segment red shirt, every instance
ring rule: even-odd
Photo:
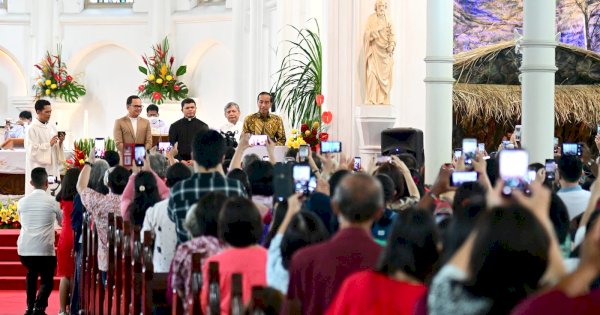
[[[373,271],[363,271],[354,274],[345,280],[327,311],[326,315],[359,315],[372,314],[383,315],[387,314],[394,315],[412,315],[414,307],[417,302],[426,292],[427,288],[421,284],[412,284],[402,281],[398,281],[380,273]]]
[[[333,299],[336,293],[346,278],[356,272],[374,268],[382,249],[381,245],[376,244],[368,231],[358,228],[346,228],[339,231],[328,241],[304,248],[294,254],[289,271],[290,279],[288,290],[288,300],[298,299],[301,304],[303,314],[317,315],[323,314]]]
[[[552,291],[529,298],[519,304],[511,313],[513,315],[555,315],[563,314],[578,315],[595,315],[600,314],[600,289],[596,289],[585,295],[573,298],[570,298],[561,291]]]

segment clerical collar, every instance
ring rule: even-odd
[[[37,117],[36,120],[42,124],[47,125],[48,123],[48,121],[44,122],[40,121]]]
[[[190,118],[184,117],[184,119],[185,119],[189,122],[190,122],[196,118],[195,116]]]

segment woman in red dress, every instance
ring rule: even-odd
[[[74,259],[72,255],[74,243],[74,234],[71,225],[71,215],[73,208],[73,199],[77,193],[76,186],[80,171],[74,168],[68,170],[61,184],[60,190],[57,194],[56,199],[58,201],[63,212],[62,221],[62,228],[59,239],[57,250],[57,276],[61,277],[59,289],[60,297],[60,310],[59,315],[66,314],[67,302],[69,299],[70,285],[70,281],[74,273]]]

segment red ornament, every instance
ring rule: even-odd
[[[317,94],[316,97],[316,102],[318,106],[321,106],[324,102],[324,96],[321,94]]]
[[[323,123],[327,124],[331,123],[332,119],[332,113],[330,111],[326,111],[322,113],[322,119]]]
[[[305,132],[309,129],[308,124],[302,124],[301,127],[301,132],[303,133]]]
[[[161,93],[159,92],[154,92],[152,95],[152,99],[156,101],[161,99],[162,97]]]
[[[328,133],[324,132],[321,132],[319,135],[320,142],[321,141],[327,141],[328,139]]]
[[[139,85],[138,89],[140,92],[144,90],[145,88],[145,86],[143,85]]]
[[[71,82],[73,80],[72,76],[68,75],[66,77],[67,82]]]
[[[173,89],[176,91],[179,91],[180,90],[180,86],[178,85],[174,85]]]

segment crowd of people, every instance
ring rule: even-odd
[[[259,116],[251,124],[274,132],[266,143],[269,162],[255,155],[245,155],[251,133],[243,133],[236,148],[229,147],[221,132],[201,127],[189,140],[188,149],[180,139],[177,151],[162,155],[150,150],[143,167],[123,168],[119,152],[108,151],[102,160],[89,155],[82,170],[68,170],[54,201],[44,191],[48,188],[46,169],[38,167],[31,170],[31,184],[36,189],[18,202],[23,227],[19,240],[19,254],[27,270],[27,314],[43,314],[52,288],[51,275],[57,262],[61,285],[61,314],[78,312],[77,294],[68,299],[70,281],[76,285],[82,270],[79,254],[82,214],[89,212],[98,231],[98,265],[105,279],[107,267],[107,217],[110,212],[155,235],[153,262],[156,272],[169,272],[168,283],[185,302],[193,295],[191,254],[200,253],[203,278],[201,292],[202,310],[209,304],[209,263],[219,262],[220,310],[229,315],[232,296],[231,276],[242,273],[242,299],[248,305],[254,285],[272,288],[265,314],[290,314],[300,309],[303,314],[600,314],[600,225],[598,162],[576,156],[556,155],[557,171],[549,175],[543,165],[530,164],[537,177],[524,190],[516,189],[507,194],[499,174],[496,154],[478,153],[471,166],[478,179],[453,188],[450,174],[468,167],[463,156],[441,167],[434,184],[425,188],[421,169],[411,154],[400,154],[381,164],[375,159],[355,170],[352,157],[314,152],[303,162],[295,149],[288,152],[287,162],[276,162],[272,152],[279,139],[276,118]],[[282,195],[287,190],[278,179],[285,164],[307,164],[317,183],[312,192],[298,191]],[[55,255],[53,221],[64,225]],[[187,111],[185,100],[182,106],[184,124],[194,119]],[[34,283],[39,274],[43,282],[36,299]],[[142,110],[135,98],[130,99],[131,111]],[[259,94],[259,114],[266,105]]]

